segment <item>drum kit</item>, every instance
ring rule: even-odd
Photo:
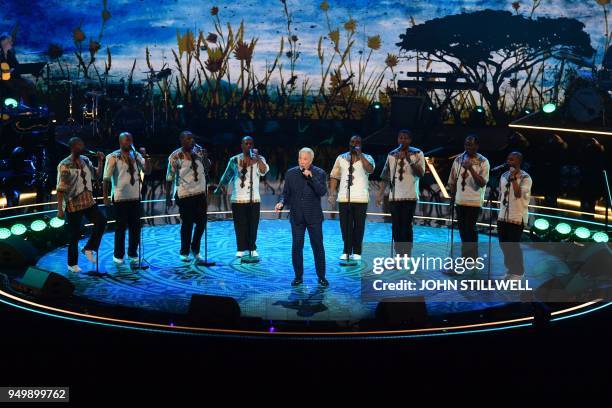
[[[128,81],[127,87],[123,78],[117,81],[115,76],[106,74],[97,79],[85,78],[48,78],[50,97],[55,93],[51,90],[63,87],[67,95],[66,105],[67,118],[61,125],[68,127],[75,127],[74,132],[84,134],[90,134],[92,140],[103,141],[115,133],[125,130],[150,137],[155,133],[155,120],[154,88],[157,83],[169,77],[172,73],[171,69],[167,68],[159,71],[146,71],[148,77],[138,82]],[[148,104],[150,109],[149,120],[145,120],[145,113],[143,107]],[[167,100],[166,92],[162,92],[164,100]]]

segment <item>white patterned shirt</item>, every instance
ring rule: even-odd
[[[451,188],[455,188],[455,202],[457,205],[481,207],[483,205],[486,185],[489,179],[489,172],[490,168],[489,161],[482,155],[477,153],[475,157],[471,158],[464,152],[454,160],[449,177],[448,184]],[[476,173],[482,177],[485,182],[485,186],[480,187],[472,176],[470,172],[462,167],[462,163],[471,159],[472,166]]]
[[[145,164],[145,158],[139,153],[135,153],[129,152],[129,155],[122,154],[122,150],[118,149],[107,156],[106,161],[103,178],[105,182],[112,182],[112,189],[111,196],[115,202],[122,201],[135,201],[140,199],[140,189],[142,185],[142,174]],[[133,167],[130,170],[130,161]]]
[[[419,182],[420,178],[415,173],[410,163],[414,163],[425,172],[425,159],[422,151],[414,147],[410,147],[406,159],[397,159],[400,149],[398,148],[391,152],[388,156],[381,174],[382,179],[392,184],[390,187],[389,201],[395,201],[418,200],[419,196]]]
[[[232,183],[231,203],[247,203],[251,202],[251,178],[253,187],[252,202],[261,202],[259,189],[260,183],[260,177],[263,177],[269,170],[269,166],[263,156],[259,156],[265,167],[265,171],[261,172],[258,165],[255,161],[249,166],[243,167],[244,155],[241,153],[230,158],[226,169],[220,181],[220,185],[226,185]]]
[[[528,207],[530,199],[532,180],[529,174],[522,170],[518,176],[518,181],[521,192],[521,196],[517,198],[514,193],[514,189],[511,182],[509,182],[510,172],[506,171],[500,178],[499,191],[500,189],[500,209],[498,217],[498,221],[504,221],[509,223],[528,225]]]
[[[174,194],[179,198],[183,198],[200,194],[206,194],[206,172],[210,165],[210,161],[204,157],[201,151],[191,153],[195,160],[195,165],[189,157],[188,159],[189,152],[185,152],[180,148],[169,155],[166,179],[169,182],[173,182],[174,188]]]
[[[366,171],[361,160],[357,160],[353,165],[352,184],[350,187],[350,202],[355,203],[369,203],[369,176],[370,172]],[[337,201],[343,203],[348,202],[348,184],[349,172],[351,160],[351,155],[349,151],[337,157],[329,177],[339,180],[339,184]],[[375,163],[371,156],[363,153],[362,154],[374,169]]]

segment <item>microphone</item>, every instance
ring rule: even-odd
[[[508,169],[510,167],[507,163],[503,163],[505,164],[499,165],[495,167],[489,172],[494,173],[501,171],[504,171]]]

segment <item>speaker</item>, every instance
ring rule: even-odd
[[[54,272],[50,272],[34,267],[30,267],[21,279],[14,280],[12,285],[14,289],[26,293],[45,299],[64,299],[70,297],[73,293],[75,289],[74,285],[70,280],[63,276]]]
[[[423,110],[426,104],[426,99],[422,96],[392,96],[391,101],[391,126],[395,129],[399,129],[406,128],[411,129],[420,128],[423,126],[422,121]]]
[[[238,323],[241,313],[240,307],[236,300],[230,297],[194,294],[191,298],[188,312],[188,316],[191,321],[195,323],[216,326],[231,326]]]
[[[428,320],[428,315],[424,296],[416,296],[414,297],[407,297],[383,299],[377,306],[375,310],[375,315],[377,320],[387,326],[409,326],[413,327],[425,325]]]
[[[31,243],[20,237],[11,236],[8,239],[0,240],[0,265],[4,268],[22,268],[26,266],[35,264],[38,257],[38,252]]]

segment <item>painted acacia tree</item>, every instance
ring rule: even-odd
[[[584,29],[584,24],[574,18],[529,18],[506,11],[486,10],[437,18],[409,28],[400,37],[401,41],[397,44],[401,52],[409,54],[427,55],[432,61],[447,64],[453,71],[465,73],[471,81],[483,84],[481,92],[497,124],[506,123],[507,118],[500,105],[500,98],[502,86],[507,79],[546,61],[555,52],[564,51],[586,58],[591,58],[595,51],[591,45],[590,36]]]

